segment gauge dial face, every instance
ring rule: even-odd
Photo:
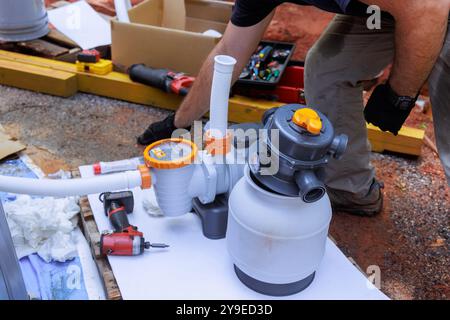
[[[165,169],[172,169],[181,167],[192,163],[195,158],[197,152],[197,148],[195,144],[189,140],[175,139],[167,139],[156,142],[148,147],[144,153],[144,157],[148,166],[151,167]]]
[[[193,150],[191,146],[183,142],[166,141],[156,146],[149,150],[149,156],[154,159],[159,161],[163,161],[170,162],[183,160],[184,158],[188,157],[192,154]]]

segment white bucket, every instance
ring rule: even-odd
[[[43,0],[0,0],[0,41],[25,41],[39,38],[45,35],[49,32],[48,25],[48,19],[47,14]]]

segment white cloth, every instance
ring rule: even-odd
[[[17,254],[19,259],[30,254],[37,253],[45,262],[56,261],[62,262],[72,259],[77,256],[76,242],[72,233],[77,224],[77,215],[80,211],[76,198],[72,197],[59,199],[49,197],[41,198],[33,198],[27,195],[20,195],[13,201],[9,201],[4,204],[4,208]]]

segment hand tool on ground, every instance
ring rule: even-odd
[[[187,75],[183,73],[179,73],[165,69],[156,69],[146,66],[143,64],[135,64],[129,68],[129,73],[131,80],[140,83],[158,88],[166,92],[175,94],[183,96],[187,95],[187,94],[195,79],[196,78]]]
[[[103,201],[105,214],[109,217],[113,230],[103,232],[100,240],[100,250],[103,255],[131,256],[143,254],[145,249],[154,248],[167,248],[168,245],[160,243],[151,243],[145,241],[143,233],[139,231],[137,227],[130,224],[127,215],[133,211],[134,207],[134,200],[132,191],[125,191],[121,192],[108,192],[100,194],[100,200]]]

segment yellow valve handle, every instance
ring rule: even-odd
[[[322,128],[322,122],[317,112],[309,108],[304,108],[296,111],[293,116],[292,121],[297,125],[305,129],[309,132],[316,135],[320,134],[320,132]]]

